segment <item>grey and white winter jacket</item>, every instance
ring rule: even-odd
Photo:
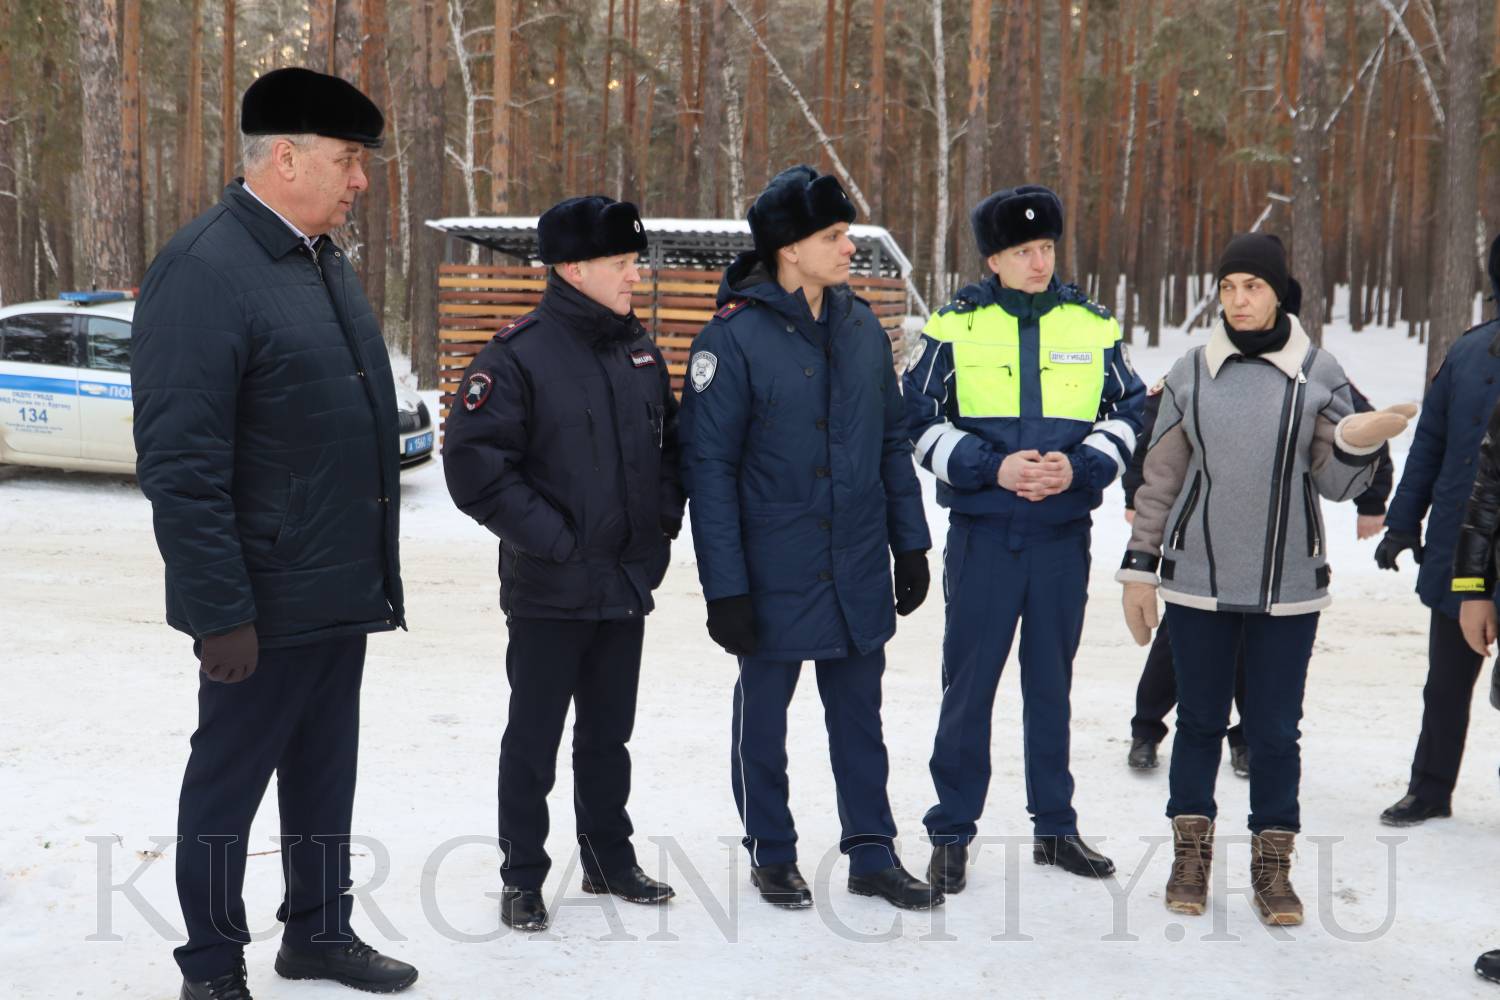
[[[1160,411],[1135,498],[1136,518],[1119,581],[1159,584],[1163,600],[1197,609],[1287,615],[1310,613],[1328,605],[1329,571],[1319,497],[1342,502],[1363,492],[1374,476],[1380,446],[1359,449],[1344,441],[1340,424],[1356,411],[1351,386],[1336,358],[1311,343],[1294,315],[1290,335],[1283,348],[1251,359],[1239,354],[1220,320],[1205,343],[1177,361],[1164,381]]]

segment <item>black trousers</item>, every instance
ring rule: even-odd
[[[1174,670],[1168,623],[1163,619],[1151,646],[1136,692],[1136,713],[1131,722],[1132,737],[1158,743],[1167,735],[1168,729],[1164,721],[1166,715],[1177,702],[1177,681]],[[1244,715],[1245,687],[1244,652],[1241,647],[1236,653],[1234,700],[1237,713],[1242,721]],[[1246,745],[1242,722],[1238,722],[1227,730],[1227,741],[1232,748]]]
[[[284,923],[283,940],[304,949],[349,942],[349,838],[357,765],[360,690],[367,637],[358,635],[287,648],[261,649],[256,673],[233,686],[214,682],[199,672],[199,718],[180,794],[176,864],[177,888],[189,939],[173,953],[185,977],[195,980],[214,978],[237,965],[250,935],[242,896],[250,828],[273,773],[277,776],[285,896],[276,918]]]
[[[1432,610],[1429,631],[1429,670],[1423,693],[1424,707],[1421,732],[1414,755],[1408,793],[1429,802],[1448,805],[1458,776],[1465,744],[1473,692],[1484,658],[1472,650],[1464,640],[1458,621],[1437,610]]]
[[[575,710],[572,751],[576,829],[583,868],[591,876],[612,875],[637,863],[630,839],[633,829],[626,810],[632,767],[627,747],[633,728],[643,639],[643,620],[579,621],[514,618],[508,620],[507,674],[511,689],[508,720],[501,743],[498,786],[500,846],[503,854],[502,879],[507,886],[540,890],[552,863],[544,847],[550,826],[546,799],[555,782],[556,759],[570,703]]]

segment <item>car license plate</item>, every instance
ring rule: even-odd
[[[407,440],[404,447],[404,454],[409,456],[431,450],[433,443],[433,434],[429,432],[414,437]]]

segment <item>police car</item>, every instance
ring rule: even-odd
[[[130,377],[130,340],[134,301],[127,291],[65,292],[60,299],[17,304],[0,308],[0,464],[134,474],[136,458],[132,433],[133,416]],[[434,431],[428,409],[416,393],[397,384],[400,462],[405,470],[433,457]]]

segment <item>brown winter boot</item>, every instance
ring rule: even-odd
[[[1191,915],[1200,915],[1205,912],[1207,899],[1207,885],[1212,859],[1214,823],[1209,818],[1199,815],[1180,815],[1172,819],[1174,839],[1174,859],[1165,894],[1165,902],[1168,909],[1174,912]]]
[[[1256,908],[1263,922],[1273,925],[1289,926],[1300,925],[1303,921],[1303,906],[1290,881],[1291,859],[1296,834],[1290,831],[1272,829],[1252,836],[1251,878]]]

